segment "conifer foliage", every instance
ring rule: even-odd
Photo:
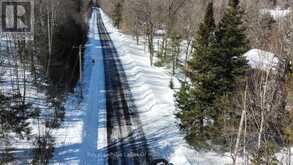
[[[235,81],[244,74],[248,67],[247,61],[243,55],[245,53],[249,50],[248,41],[245,34],[245,29],[242,25],[242,18],[243,12],[239,6],[239,0],[230,0],[229,6],[226,11],[224,16],[219,24],[218,30],[216,33],[217,42],[216,47],[220,62],[219,60],[218,63],[223,65],[221,65],[222,72],[221,76],[221,80],[225,80],[221,84],[223,87],[223,92],[232,92],[235,86]]]
[[[181,89],[176,96],[179,109],[181,110],[177,115],[181,120],[181,127],[186,131],[187,135],[187,139],[195,145],[199,145],[198,142],[203,140],[202,137],[204,137],[204,120],[206,119],[208,110],[210,108],[213,98],[210,86],[210,82],[213,82],[212,78],[214,77],[210,71],[212,66],[210,58],[211,52],[211,41],[214,37],[214,33],[216,25],[215,24],[213,12],[213,3],[210,3],[208,6],[205,17],[199,28],[199,30],[195,37],[194,52],[193,57],[190,63],[190,69],[189,77],[191,81],[191,87],[187,87],[187,84],[182,85]]]
[[[181,127],[187,134],[187,139],[192,145],[196,146],[205,145],[206,140],[208,140],[220,135],[221,126],[220,122],[222,113],[220,108],[217,108],[222,97],[226,97],[235,90],[236,85],[244,74],[248,67],[247,61],[243,55],[248,49],[248,41],[245,35],[245,29],[242,25],[242,11],[239,6],[239,1],[235,0],[230,0],[229,5],[222,19],[216,28],[214,17],[213,6],[212,2],[208,5],[204,19],[200,26],[195,38],[193,47],[194,51],[193,56],[189,64],[189,78],[192,82],[184,84],[176,96],[178,108],[181,110],[177,115],[181,122]],[[189,85],[191,87],[185,87]]]

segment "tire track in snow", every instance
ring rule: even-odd
[[[85,70],[84,85],[89,88],[86,92],[86,102],[87,106],[84,118],[82,140],[80,150],[80,163],[78,164],[84,165],[107,164],[106,157],[106,146],[107,142],[106,133],[106,107],[105,98],[106,100],[105,91],[105,81],[103,57],[102,50],[101,50],[97,26],[97,18],[98,12],[95,8],[92,12],[92,17],[90,21],[90,25],[88,45],[85,52],[87,53],[85,56]],[[93,63],[92,61],[96,61]]]
[[[127,164],[127,165],[150,164],[151,159],[148,153],[147,143],[137,114],[137,110],[133,100],[131,91],[127,83],[127,79],[122,65],[119,59],[118,54],[108,34],[99,13],[98,20],[98,27],[100,32],[100,36],[101,42],[103,49],[104,57],[106,89],[107,111],[108,143],[108,161],[110,165],[115,164],[122,165]]]

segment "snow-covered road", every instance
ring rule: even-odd
[[[147,144],[142,127],[137,111],[137,108],[134,102],[132,93],[128,84],[128,79],[125,74],[124,69],[116,49],[104,25],[101,15],[99,15],[98,20],[98,27],[100,34],[100,40],[103,48],[104,62],[105,77],[107,105],[107,125],[108,147],[108,161],[109,165],[127,165],[150,164],[151,158],[148,151]]]
[[[104,25],[98,8],[93,8],[91,17],[89,23],[88,41],[85,45],[85,49],[83,75],[82,81],[80,82],[81,86],[77,87],[75,94],[67,98],[65,120],[62,128],[55,132],[57,143],[54,158],[51,160],[52,164],[60,164],[101,165],[122,165],[126,164],[130,165],[147,164],[152,160],[148,152],[146,140],[141,126],[130,90],[127,84],[127,79],[115,48]],[[82,89],[83,99],[78,95]]]
[[[62,128],[56,131],[56,140],[57,144],[52,161],[53,164],[73,164],[88,165],[107,164],[106,155],[107,151],[106,147],[107,143],[106,108],[105,85],[105,81],[103,57],[102,49],[97,24],[98,10],[94,8],[89,23],[88,41],[85,45],[84,68],[83,78],[81,82],[81,88],[77,86],[75,95],[68,97],[66,105],[66,117]],[[78,93],[79,93],[82,88],[83,98],[79,98]],[[81,99],[81,104],[77,102]]]
[[[81,82],[81,88],[77,86],[75,94],[67,98],[65,120],[62,127],[56,131],[55,135],[57,144],[54,153],[54,157],[51,161],[52,164],[64,164],[73,165],[77,164],[86,165],[98,165],[149,164],[152,159],[165,159],[177,165],[198,164],[208,165],[217,164],[224,164],[232,162],[228,155],[224,154],[220,155],[213,152],[202,153],[194,151],[186,142],[183,136],[177,126],[177,120],[174,115],[175,111],[175,107],[173,99],[174,92],[169,88],[170,76],[166,73],[164,69],[149,66],[148,54],[142,45],[137,46],[131,36],[126,36],[113,27],[110,18],[105,15],[102,10],[94,8],[89,23],[89,28],[88,41],[85,45],[84,68],[83,80]],[[78,94],[82,88],[84,98],[81,99]]]
[[[86,102],[87,106],[86,111],[84,118],[83,130],[82,135],[82,141],[80,149],[80,164],[105,164],[105,154],[106,150],[105,148],[107,143],[106,139],[106,124],[105,85],[104,65],[101,44],[99,37],[99,33],[97,27],[97,21],[98,13],[96,9],[93,9],[92,17],[90,21],[88,41],[88,46],[85,50],[85,60],[84,71],[85,75],[84,80],[84,86],[88,88],[85,94],[87,95]]]

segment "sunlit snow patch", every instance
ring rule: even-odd
[[[251,50],[244,54],[244,55],[248,61],[248,64],[253,68],[255,68],[263,70],[267,70],[276,68],[279,60],[278,59],[275,54],[261,50],[257,49],[251,49]]]
[[[263,9],[259,12],[262,14],[268,14],[270,15],[276,20],[283,18],[289,15],[290,11],[290,9],[282,9],[279,7],[278,7],[274,9]]]

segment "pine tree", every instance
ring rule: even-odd
[[[180,110],[184,110],[186,111],[191,109],[191,105],[190,92],[190,88],[187,83],[185,83],[183,82],[181,87],[179,91],[175,94],[175,97],[177,101],[177,106]]]
[[[200,25],[199,30],[196,35],[195,40],[195,44],[193,45],[194,53],[189,65],[191,70],[190,73],[190,79],[192,83],[192,87],[188,88],[184,84],[178,94],[177,101],[177,103],[181,106],[177,106],[182,110],[177,114],[181,121],[181,126],[186,132],[188,141],[194,145],[201,145],[204,138],[206,134],[204,123],[208,116],[213,98],[213,90],[210,82],[214,81],[216,80],[212,80],[215,76],[209,71],[213,65],[211,59],[212,55],[210,51],[212,40],[214,40],[214,34],[216,26],[215,24],[213,10],[213,4],[212,2],[208,4],[206,13],[203,21]],[[183,90],[191,90],[187,92]],[[187,96],[189,99],[185,100]]]
[[[186,105],[180,106],[182,111],[177,115],[181,120],[182,127],[187,133],[187,138],[193,145],[198,145],[199,140],[217,139],[220,134],[222,122],[221,109],[217,107],[219,103],[218,100],[224,96],[227,97],[234,91],[239,84],[237,84],[248,68],[247,61],[243,55],[248,49],[248,40],[246,39],[245,30],[242,25],[242,17],[243,11],[240,9],[238,0],[230,0],[229,5],[221,21],[220,21],[217,31],[213,14],[213,3],[209,4],[202,24],[201,24],[195,40],[193,57],[189,64],[190,66],[190,79],[192,84],[189,94],[191,105],[187,106]],[[176,98],[178,103],[186,103],[187,101],[180,99]]]
[[[211,42],[211,60],[213,64],[212,68],[209,72],[214,73],[209,85],[212,89],[214,98],[211,112],[211,119],[213,120],[213,124],[211,127],[213,132],[209,132],[214,136],[213,140],[219,142],[221,138],[220,138],[224,128],[225,122],[230,122],[235,123],[234,119],[238,116],[236,112],[232,107],[234,101],[233,97],[241,85],[243,85],[243,79],[248,68],[248,62],[243,54],[249,50],[248,41],[245,34],[245,29],[243,25],[242,18],[244,11],[240,8],[239,4],[239,0],[230,0],[228,8],[227,8],[223,17],[218,26],[218,28],[215,34],[217,38]],[[231,105],[223,109],[221,105],[221,100],[224,98],[229,101],[224,103]]]
[[[208,47],[209,41],[209,40],[213,34],[215,30],[216,26],[214,18],[213,2],[209,3],[207,9],[203,23],[200,24],[199,31],[197,32],[196,41],[195,40],[196,45],[194,45],[194,49],[198,50],[199,51],[198,49],[203,48],[204,48]]]
[[[247,59],[242,55],[249,50],[248,41],[245,34],[245,30],[246,30],[243,26],[242,18],[243,12],[239,6],[239,0],[230,0],[229,5],[219,25],[218,31],[216,33],[216,37],[217,41],[214,47],[213,53],[217,56],[215,63],[219,64],[217,73],[219,81],[220,86],[219,92],[225,94],[223,93],[232,92],[235,88],[236,82],[245,72],[248,68]]]
[[[213,141],[218,143],[219,142],[226,144],[225,139],[221,139],[224,135],[225,125],[228,123],[238,123],[237,120],[240,120],[239,116],[233,107],[235,100],[233,98],[243,84],[245,74],[248,69],[248,62],[243,54],[249,50],[248,41],[245,34],[245,29],[243,25],[242,18],[244,11],[240,8],[239,4],[239,0],[230,0],[228,8],[227,8],[223,17],[218,26],[216,33],[216,40],[212,44],[211,55],[212,53],[212,60],[214,64],[212,71],[215,77],[212,82],[212,86],[214,87],[215,98],[214,102],[214,106],[212,109],[212,117],[211,117],[214,122],[212,126],[212,135],[214,135]],[[223,98],[229,102],[222,102],[231,106],[221,105]],[[224,106],[226,108],[220,108]]]

